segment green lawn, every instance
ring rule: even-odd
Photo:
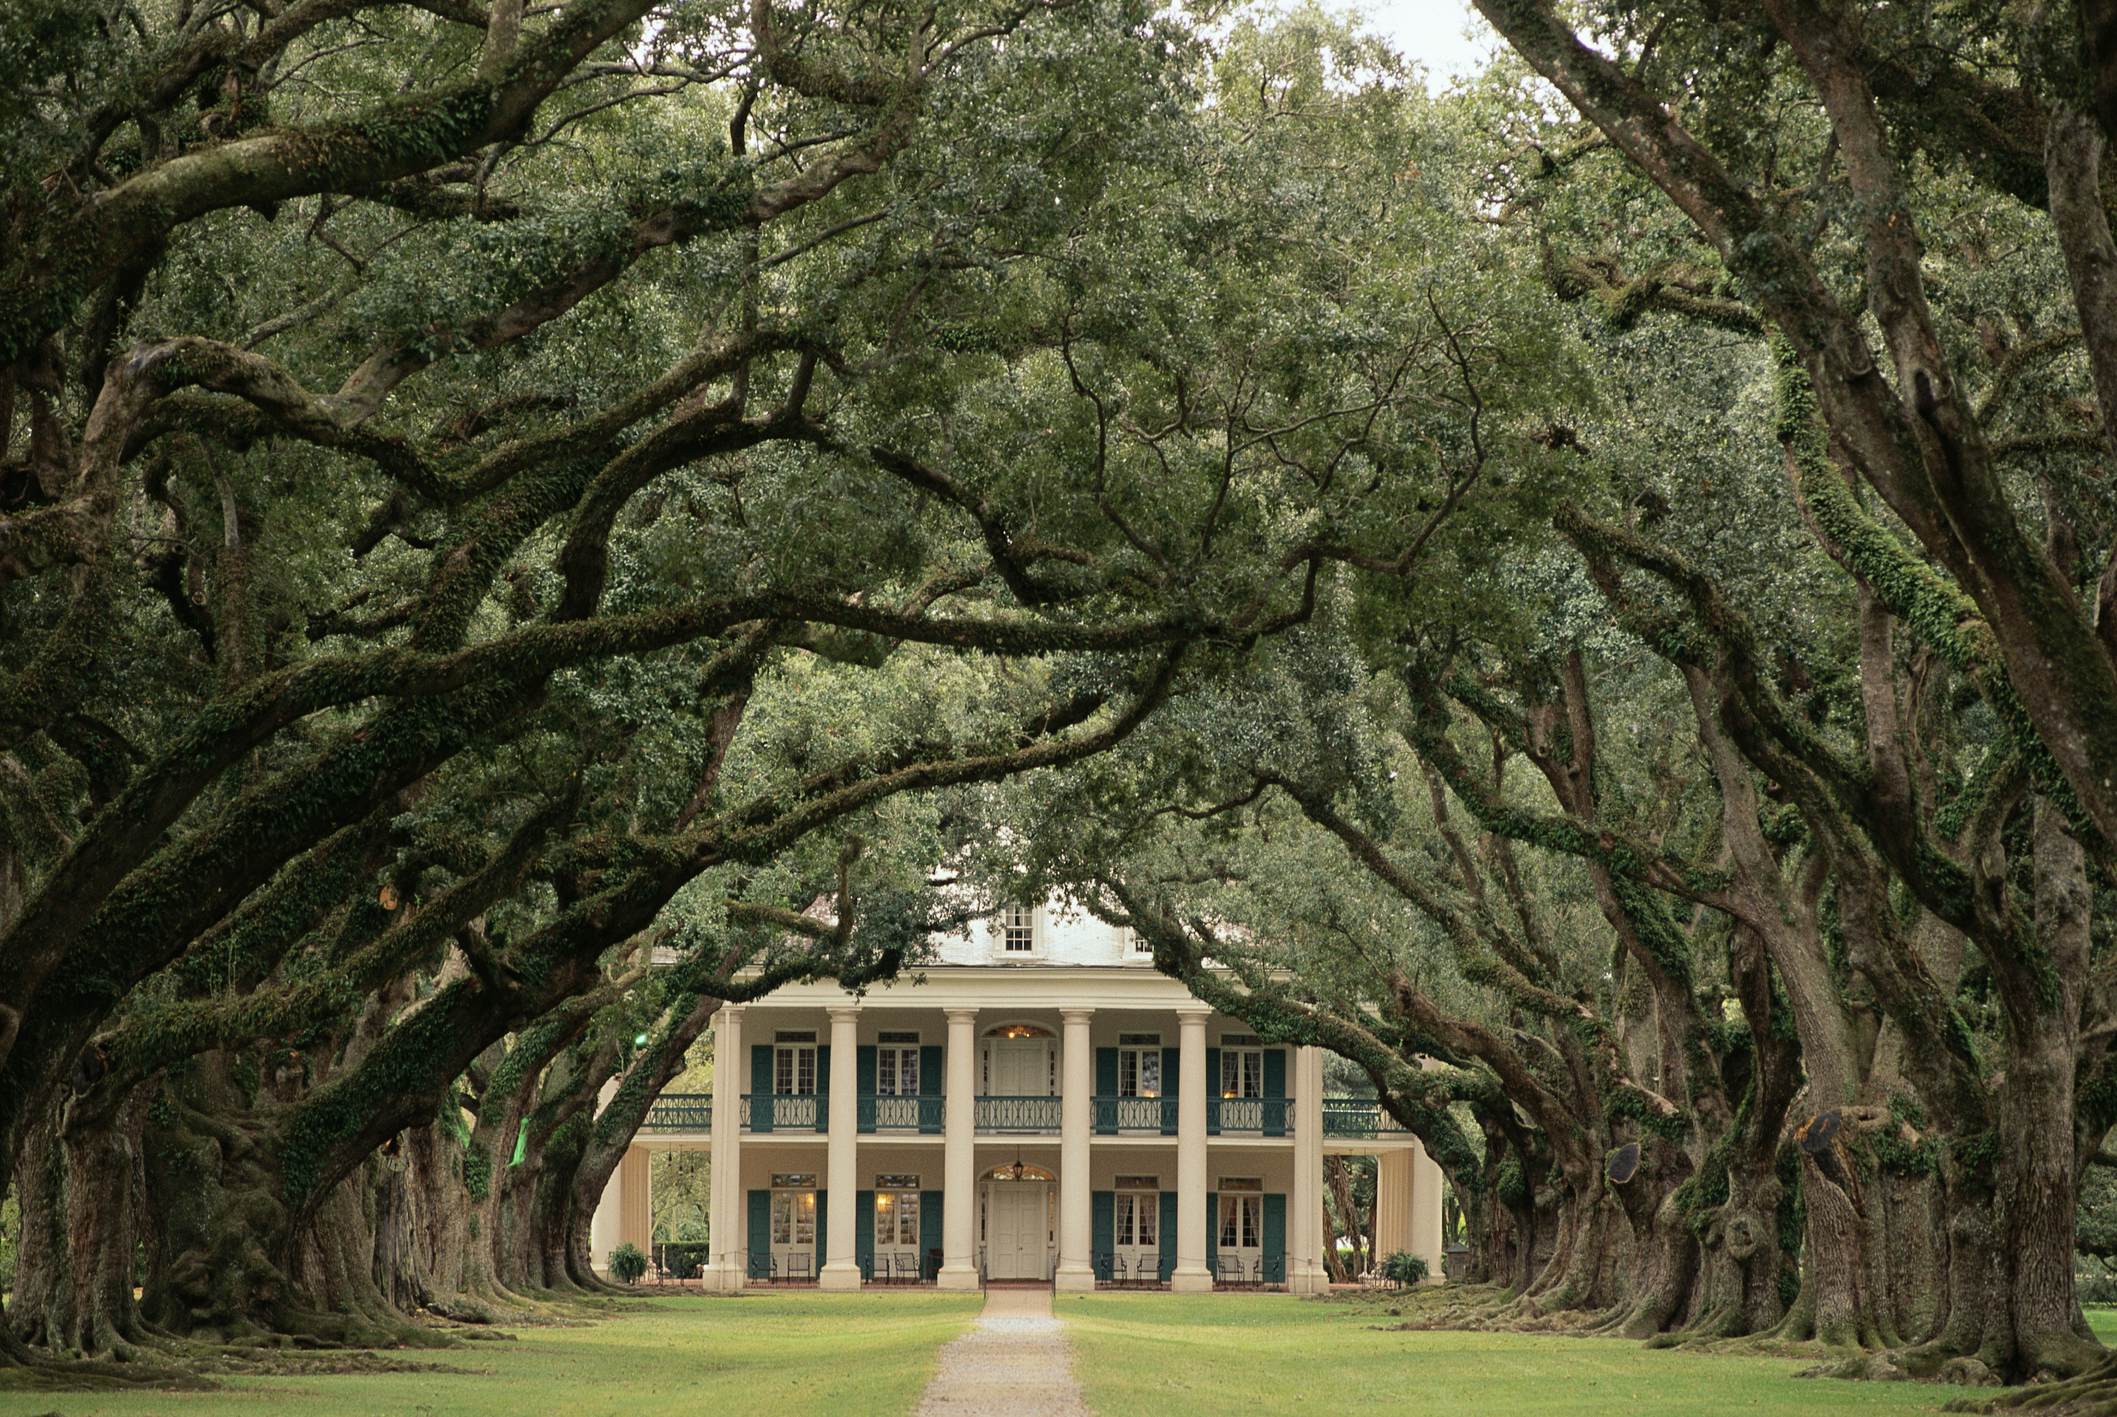
[[[732,1299],[672,1298],[648,1300],[637,1313],[583,1327],[522,1329],[514,1342],[484,1342],[434,1358],[462,1371],[231,1380],[226,1390],[209,1393],[150,1392],[122,1396],[0,1393],[0,1415],[60,1412],[69,1417],[358,1417],[546,1417],[655,1417],[717,1413],[769,1416],[909,1413],[932,1374],[938,1347],[965,1329],[979,1307],[977,1295],[758,1295]]]
[[[1283,1296],[1195,1296],[1098,1294],[1060,1297],[1090,1406],[1102,1416],[1221,1417],[1240,1412],[1353,1414],[1409,1411],[1546,1417],[1693,1417],[1705,1413],[1784,1414],[1934,1412],[1962,1390],[1912,1384],[1860,1383],[1796,1377],[1800,1362],[1650,1350],[1626,1341],[1481,1333],[1377,1331],[1391,1320],[1364,1304],[1306,1301]]]
[[[1496,1417],[1686,1417],[1700,1414],[1932,1413],[1961,1390],[1913,1384],[1862,1384],[1798,1378],[1801,1362],[1650,1350],[1626,1341],[1480,1333],[1383,1331],[1390,1320],[1376,1304],[1302,1301],[1284,1296],[1060,1295],[1089,1404],[1102,1417],[1226,1417],[1233,1413],[1401,1413],[1409,1408]],[[582,1327],[523,1329],[516,1341],[480,1343],[430,1359],[459,1371],[234,1379],[219,1393],[0,1394],[0,1417],[59,1412],[74,1417],[366,1417],[397,1413],[426,1417],[632,1417],[724,1412],[749,1417],[907,1413],[930,1377],[937,1347],[965,1329],[979,1302],[976,1296],[913,1294],[845,1296],[808,1294],[650,1299],[622,1317]],[[2117,1340],[2117,1311],[2096,1309],[2088,1317],[2105,1341]]]

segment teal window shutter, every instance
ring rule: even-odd
[[[1162,1051],[1163,1135],[1176,1135],[1178,1131],[1178,1101],[1181,1083],[1180,1048],[1166,1046]]]
[[[1104,1047],[1095,1049],[1094,1079],[1094,1093],[1097,1098],[1114,1098],[1118,1090],[1119,1055],[1115,1047]],[[1107,1112],[1100,1106],[1095,1109],[1095,1131],[1108,1135],[1116,1130],[1114,1105]]]
[[[1286,1281],[1286,1197],[1284,1193],[1268,1193],[1263,1196],[1262,1219],[1262,1278],[1265,1283],[1282,1284]]]
[[[925,1190],[920,1192],[920,1214],[919,1227],[922,1276],[931,1280],[939,1265],[934,1255],[943,1246],[942,1231],[944,1193],[939,1190]]]
[[[816,1190],[816,1239],[812,1273],[820,1273],[828,1250],[828,1208],[829,1192],[823,1188]]]
[[[771,1194],[769,1190],[760,1189],[748,1191],[747,1242],[750,1278],[772,1278],[771,1264],[770,1223]]]
[[[1289,1109],[1282,1105],[1276,1106],[1270,1105],[1270,1100],[1277,1099],[1282,1103],[1286,1096],[1286,1049],[1267,1049],[1263,1055],[1263,1094],[1268,1101],[1264,1111],[1265,1134],[1273,1136],[1284,1136],[1288,1131]]]
[[[1162,1282],[1170,1281],[1176,1262],[1178,1215],[1178,1197],[1175,1191],[1161,1191],[1159,1195],[1159,1222],[1157,1230],[1160,1249],[1159,1278]]]
[[[923,1045],[919,1051],[919,1093],[921,1097],[939,1099],[942,1095],[943,1071],[943,1048],[938,1045]],[[922,1103],[920,1109],[920,1132],[928,1134],[939,1134],[942,1130],[942,1107],[938,1101],[930,1104]]]
[[[1107,1281],[1112,1278],[1112,1258],[1114,1251],[1114,1191],[1094,1191],[1091,1195],[1091,1260],[1097,1280]]]
[[[872,1045],[859,1045],[856,1051],[856,1113],[857,1131],[874,1132],[876,1123],[875,1105],[865,1100],[875,1095],[877,1082],[877,1048]]]
[[[773,1051],[771,1045],[759,1044],[752,1046],[751,1089],[751,1131],[756,1132],[770,1132],[773,1128],[773,1110],[771,1098],[773,1083]]]
[[[825,1131],[828,1127],[828,1108],[831,1089],[830,1078],[830,1045],[826,1044],[817,1048],[816,1102],[815,1112],[816,1120],[815,1131]]]
[[[870,1280],[873,1276],[875,1253],[875,1192],[871,1190],[856,1191],[856,1263],[863,1277]]]
[[[1218,1193],[1208,1192],[1205,1197],[1206,1213],[1206,1265],[1209,1273],[1214,1273],[1217,1260],[1218,1210]]]

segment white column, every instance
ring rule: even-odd
[[[1210,1010],[1202,1005],[1179,1010],[1180,1061],[1179,1070],[1177,1191],[1178,1195],[1177,1263],[1171,1277],[1172,1292],[1210,1291],[1214,1279],[1206,1266],[1206,1208],[1208,1158],[1206,1124],[1205,1028]]]
[[[1409,1147],[1395,1146],[1377,1153],[1377,1169],[1374,1236],[1376,1265],[1398,1251],[1411,1251],[1413,1247],[1413,1156]]]
[[[857,1290],[861,1284],[855,1249],[857,1176],[857,1006],[843,1005],[829,1008],[831,1045],[827,1155],[828,1208],[825,1263],[818,1276],[820,1288],[828,1290]]]
[[[609,1252],[622,1242],[622,1160],[618,1169],[614,1168],[599,1199],[597,1207],[591,1219],[590,1256],[592,1269],[607,1273]],[[617,1079],[605,1080],[599,1092],[597,1108],[599,1114],[617,1090]]]
[[[1063,1028],[1059,1254],[1054,1286],[1060,1290],[1092,1290],[1095,1282],[1091,1253],[1091,1131],[1093,1088],[1091,1009],[1066,1009],[1062,1012]]]
[[[743,1087],[742,1006],[722,1004],[713,1019],[714,1073],[709,1175],[709,1225],[710,1259],[702,1284],[707,1290],[734,1291],[743,1287],[747,1251],[744,1243],[745,1201],[740,1178],[740,1098]]]
[[[1291,1293],[1321,1293],[1328,1289],[1328,1273],[1321,1263],[1323,1238],[1320,1201],[1322,1160],[1321,1112],[1320,1104],[1322,1064],[1320,1051],[1311,1045],[1295,1049],[1293,1113],[1295,1174],[1291,1204],[1294,1210],[1287,1227],[1287,1284]]]
[[[944,1136],[943,1264],[937,1276],[937,1288],[970,1290],[979,1287],[974,1249],[976,1192],[975,1159],[975,1103],[977,1045],[974,1029],[977,1011],[970,1009],[947,1010],[948,1034],[945,1068]]]
[[[1414,1142],[1410,1162],[1411,1181],[1410,1250],[1427,1259],[1427,1283],[1443,1283],[1442,1199],[1445,1182],[1440,1167],[1426,1153],[1421,1143]]]

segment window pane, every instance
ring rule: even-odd
[[[1138,1095],[1137,1053],[1131,1050],[1122,1050],[1120,1054],[1119,1079],[1118,1091],[1120,1096],[1131,1097]]]
[[[1139,1196],[1138,1221],[1138,1243],[1143,1246],[1151,1246],[1157,1243],[1156,1232],[1158,1218],[1159,1196],[1151,1193]]]
[[[1161,1093],[1160,1074],[1160,1057],[1158,1049],[1140,1053],[1140,1096],[1158,1097]]]
[[[898,1070],[901,1095],[916,1095],[919,1089],[918,1062],[919,1055],[917,1048],[907,1048],[900,1051],[900,1059]]]
[[[814,1093],[816,1086],[816,1053],[814,1049],[804,1048],[798,1051],[798,1091],[805,1095]]]
[[[1247,1097],[1262,1097],[1262,1051],[1248,1051],[1243,1056],[1244,1064],[1243,1095]]]
[[[1237,1199],[1233,1197],[1223,1197],[1220,1202],[1220,1230],[1218,1243],[1222,1248],[1238,1248]]]
[[[1223,1096],[1240,1095],[1240,1054],[1231,1051],[1222,1053],[1221,1062],[1220,1090]]]
[[[1118,1194],[1115,1199],[1115,1243],[1122,1246],[1133,1244],[1133,1197],[1126,1194]]]
[[[773,1089],[775,1093],[785,1094],[793,1091],[793,1070],[792,1050],[783,1048],[775,1050],[775,1064]]]

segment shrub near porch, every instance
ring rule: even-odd
[[[1935,1412],[1963,1390],[1917,1384],[1856,1383],[1798,1377],[1802,1362],[1647,1349],[1625,1340],[1449,1331],[1387,1331],[1392,1320],[1380,1303],[1305,1300],[1283,1295],[1059,1295],[1087,1404],[1104,1417],[1152,1412],[1157,1417],[1224,1417],[1230,1413],[1400,1413],[1408,1411],[1551,1417],[1689,1417],[1702,1413],[1782,1414]]]

